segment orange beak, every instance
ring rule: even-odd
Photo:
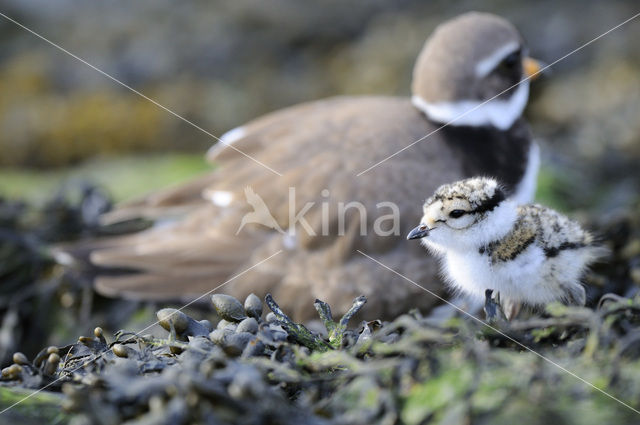
[[[533,80],[539,77],[544,67],[543,63],[539,61],[529,57],[525,57],[523,60],[523,71],[525,76],[531,80]]]

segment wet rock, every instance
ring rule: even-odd
[[[171,326],[173,326],[178,337],[183,340],[190,336],[207,336],[211,329],[209,321],[199,322],[193,319],[184,313],[178,310],[170,308],[165,308],[156,313],[160,325],[167,331],[171,331]]]
[[[267,323],[276,323],[277,319],[275,314],[273,312],[269,312],[266,316],[265,320],[266,320]]]
[[[216,344],[221,345],[223,345],[225,341],[226,336],[231,334],[234,332],[230,330],[220,329],[216,329],[209,334],[209,339]]]
[[[15,364],[22,365],[26,365],[30,364],[27,357],[23,353],[19,352],[15,352],[17,353],[14,353],[12,359]]]
[[[247,366],[238,370],[228,388],[229,394],[234,398],[241,399],[262,394],[265,390],[266,386],[259,371],[252,367]]]
[[[210,321],[205,319],[206,320],[199,320],[198,323],[203,326],[203,328],[207,330],[209,332],[213,330],[213,327]]]
[[[3,369],[2,368],[1,376],[6,379],[13,380],[20,379],[23,369],[19,364],[14,364],[10,366]]]
[[[238,300],[231,296],[223,294],[212,294],[211,300],[217,313],[221,318],[231,322],[239,322],[246,317],[245,311],[242,305]]]
[[[258,333],[261,339],[269,344],[274,346],[286,341],[288,334],[283,328],[278,325],[272,324],[267,324],[265,325],[261,325]]]
[[[259,327],[258,323],[255,318],[251,317],[248,317],[239,323],[236,329],[236,332],[240,333],[241,332],[247,332],[253,334],[257,333]]]
[[[57,369],[61,359],[59,355],[55,352],[52,352],[48,357],[45,365],[43,369],[44,374],[47,375],[54,375]]]
[[[193,348],[197,350],[206,351],[212,350],[213,346],[212,341],[206,337],[193,337],[195,338],[190,338],[190,340],[188,346],[189,348]]]
[[[126,358],[129,357],[129,348],[121,344],[114,344],[112,348],[113,353],[117,356],[122,358]]]
[[[98,340],[104,344],[106,344],[106,338],[105,340],[103,329],[100,327],[96,327],[94,330],[94,336],[99,339]]]
[[[245,358],[259,356],[263,355],[265,351],[266,346],[261,340],[257,339],[253,339],[248,342],[241,355],[241,357]]]
[[[244,308],[247,315],[256,319],[259,319],[262,315],[263,310],[262,303],[259,297],[252,293],[245,299]]]
[[[189,319],[187,315],[182,312],[175,309],[169,308],[159,310],[156,314],[160,324],[165,330],[170,331],[172,326],[176,332],[176,333],[180,334],[184,333],[187,329],[189,325]]]
[[[36,356],[33,361],[34,366],[37,367],[41,367],[46,360],[50,354],[55,354],[59,353],[59,349],[57,347],[53,346],[49,346],[39,352]]]
[[[237,356],[241,355],[247,345],[251,340],[255,338],[253,334],[246,332],[242,332],[229,335],[225,338],[223,348],[226,353],[231,356]]]
[[[218,323],[216,327],[216,329],[225,329],[233,331],[237,328],[237,323],[228,321],[224,319],[221,319]]]

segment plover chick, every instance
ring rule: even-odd
[[[440,186],[431,198],[426,200],[420,225],[409,233],[407,239],[421,239],[424,246],[441,259],[443,276],[453,290],[480,301],[486,297],[488,303],[492,294],[498,295],[505,317],[510,319],[517,315],[522,305],[536,307],[555,301],[576,305],[584,305],[586,297],[580,278],[589,264],[602,255],[604,249],[595,244],[593,236],[574,221],[551,209],[535,204],[517,206],[514,200],[506,198],[504,190],[495,179],[476,177]]]

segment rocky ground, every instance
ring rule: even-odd
[[[97,424],[260,423],[298,424],[425,423],[454,424],[565,423],[569,424],[638,423],[640,388],[640,299],[636,292],[640,277],[640,215],[636,208],[607,221],[592,220],[612,254],[607,262],[597,265],[588,276],[590,306],[582,309],[551,305],[543,315],[490,326],[462,314],[443,319],[413,310],[387,323],[370,318],[364,323],[349,323],[350,314],[361,309],[366,318],[366,299],[355,299],[353,310],[339,321],[331,317],[330,307],[320,301],[307,307],[318,310],[318,322],[313,326],[293,323],[272,298],[239,300],[219,294],[213,295],[211,308],[187,313],[166,307],[155,312],[163,331],[133,326],[116,332],[123,316],[133,315],[140,306],[91,298],[82,282],[60,272],[47,255],[46,244],[59,238],[131,230],[97,227],[92,219],[110,204],[98,189],[86,185],[73,196],[60,194],[41,211],[13,202],[0,202],[2,217],[0,276],[4,280],[1,296],[3,367],[0,382],[0,409],[8,408],[36,389],[44,389],[0,415],[0,422]],[[82,336],[73,344],[50,342],[73,340],[80,330],[96,327],[92,336]]]
[[[27,392],[13,392],[13,388],[47,389],[4,413],[6,419],[81,424],[175,424],[190,423],[359,424],[366,423],[511,424],[563,423],[568,424],[637,423],[640,390],[639,339],[640,300],[609,295],[602,298],[596,310],[552,305],[543,317],[488,326],[464,316],[441,321],[410,312],[390,322],[371,321],[348,327],[349,314],[335,322],[327,305],[317,300],[315,305],[326,329],[317,333],[291,321],[268,295],[266,301],[272,312],[263,317],[262,301],[252,294],[243,304],[231,297],[218,294],[211,297],[220,320],[214,328],[208,320],[198,321],[173,308],[157,311],[158,321],[169,332],[163,337],[119,331],[108,340],[99,326],[91,337],[80,337],[77,343],[61,347],[46,347],[31,360],[21,353],[13,354],[14,364],[2,370],[0,393],[8,406]],[[352,313],[367,306],[364,298],[355,299]],[[65,396],[51,398],[51,392],[61,391]]]

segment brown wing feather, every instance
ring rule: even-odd
[[[202,196],[202,191],[214,182],[216,178],[213,173],[208,173],[188,182],[157,191],[139,198],[128,201],[118,205],[116,209],[103,215],[100,220],[104,224],[110,224],[141,217],[155,219],[170,216],[179,216],[194,209],[195,206],[201,205],[205,202]]]

